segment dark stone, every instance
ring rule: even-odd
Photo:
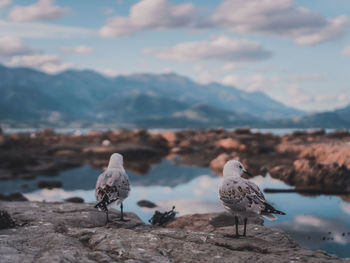
[[[15,226],[15,223],[11,217],[8,213],[8,212],[4,210],[0,210],[0,230],[2,229],[11,228]]]
[[[84,199],[79,197],[73,197],[65,199],[65,202],[76,203],[84,203]]]
[[[62,183],[58,181],[41,181],[39,182],[38,183],[38,187],[41,188],[46,188],[51,189],[56,188],[60,188],[62,187]]]
[[[18,192],[15,193],[11,193],[7,195],[5,194],[1,194],[0,192],[0,200],[9,201],[27,201],[29,200],[20,193]]]
[[[146,200],[141,200],[137,202],[137,205],[141,207],[153,208],[158,206],[154,203],[150,201]]]

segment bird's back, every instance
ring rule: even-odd
[[[255,184],[243,178],[239,177],[225,177],[221,183],[219,187],[219,198],[225,209],[234,214],[244,214],[247,216],[258,216],[263,208],[263,203],[265,200],[263,195]]]
[[[129,180],[124,168],[120,167],[121,168],[112,168],[108,169],[99,176],[96,185],[95,191],[96,201],[100,202],[107,196],[109,200],[115,200],[122,201],[129,196],[130,187]]]

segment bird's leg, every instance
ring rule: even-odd
[[[226,237],[233,238],[239,238],[238,229],[238,218],[236,215],[234,218],[235,220],[235,224],[236,232],[235,236],[234,234],[227,234],[223,235]]]
[[[246,230],[247,222],[247,218],[244,218],[244,231],[243,236],[246,237]]]
[[[238,216],[235,216],[235,223],[236,233],[235,238],[239,238],[238,227]]]
[[[120,208],[121,210],[121,214],[120,221],[126,222],[130,220],[128,220],[124,219],[123,207],[123,203],[121,202]]]
[[[109,221],[110,223],[108,216],[108,209],[106,209],[106,223],[105,223],[106,225]]]

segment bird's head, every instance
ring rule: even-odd
[[[239,177],[243,175],[244,173],[251,177],[253,176],[244,168],[244,167],[242,163],[236,160],[229,160],[225,165],[223,171],[223,176],[226,177]]]
[[[108,168],[117,168],[123,166],[123,156],[121,154],[117,153],[113,153],[110,158]]]

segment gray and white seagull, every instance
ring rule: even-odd
[[[234,215],[235,221],[236,233],[233,237],[239,238],[238,227],[238,223],[239,217],[243,219],[244,225],[244,231],[243,236],[246,236],[246,227],[248,218],[257,217],[263,217],[269,220],[273,220],[278,219],[273,214],[285,215],[285,213],[277,210],[266,201],[264,195],[256,184],[248,180],[241,177],[244,173],[252,176],[239,161],[231,160],[225,164],[223,171],[223,179],[219,186],[219,199],[226,210],[230,213]]]
[[[108,167],[103,173],[99,175],[96,185],[95,192],[95,197],[98,202],[94,207],[106,213],[106,223],[109,221],[108,216],[108,208],[114,205],[114,204],[119,205],[120,203],[121,215],[120,220],[125,221],[123,213],[123,201],[128,197],[130,190],[130,185],[128,177],[123,167],[123,156],[118,153],[113,153],[110,158]]]

